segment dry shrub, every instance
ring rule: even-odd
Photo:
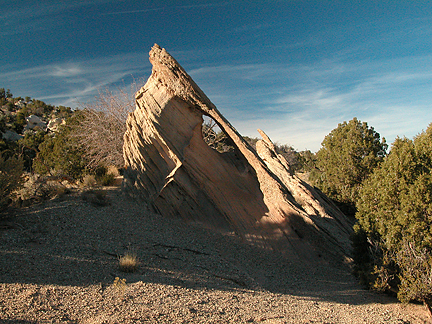
[[[126,130],[126,121],[128,114],[135,109],[135,93],[137,89],[136,83],[133,83],[129,92],[121,89],[114,92],[107,89],[99,94],[95,103],[83,106],[81,119],[78,124],[73,130],[73,136],[77,138],[79,142],[85,150],[85,155],[89,161],[88,167],[95,168],[100,165],[113,165],[117,167],[124,167],[123,152],[123,136]]]
[[[39,193],[40,197],[43,199],[58,198],[63,196],[66,194],[70,193],[71,189],[67,187],[58,181],[53,180],[45,182],[41,187],[40,186]]]
[[[28,205],[53,198],[61,197],[71,192],[70,186],[65,185],[64,180],[62,184],[63,178],[54,176],[47,177],[36,174],[29,174],[23,186],[17,193],[18,196],[22,204]]]
[[[119,257],[119,269],[123,272],[128,272],[128,273],[136,271],[139,265],[139,261],[137,256],[136,253],[129,251],[123,256]]]
[[[81,198],[85,201],[89,201],[92,205],[100,207],[106,206],[110,204],[109,200],[107,196],[107,192],[102,189],[91,189],[87,190],[84,190],[81,194]]]
[[[83,178],[81,183],[84,188],[90,188],[95,187],[97,186],[97,182],[95,176],[93,175],[85,175]]]

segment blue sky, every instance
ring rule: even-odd
[[[242,135],[258,137],[257,128],[264,130],[273,141],[294,146],[298,150],[318,150],[324,137],[340,123],[356,117],[372,126],[391,143],[396,136],[412,137],[425,129],[432,120],[432,1],[334,1],[283,0],[263,1],[221,1],[217,0],[187,1],[116,1],[112,0],[46,1],[0,0],[0,87],[9,88],[15,96],[29,96],[53,104],[77,107],[82,103],[91,102],[100,90],[126,86],[134,80],[146,80],[152,71],[147,54],[155,42],[175,57],[225,116]]]

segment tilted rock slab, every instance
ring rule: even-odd
[[[256,152],[224,117],[174,58],[156,44],[150,51],[150,61],[154,68],[145,86],[136,93],[136,110],[129,115],[124,140],[124,156],[126,167],[123,186],[128,193],[145,201],[152,208],[165,217],[180,217],[190,222],[200,223],[205,226],[234,233],[249,241],[267,248],[277,249],[291,256],[306,260],[335,258],[340,259],[349,254],[350,246],[349,236],[351,227],[345,216],[324,196],[292,173],[286,160],[276,152],[272,141],[260,130],[263,140],[258,141]],[[234,144],[235,153],[219,153],[205,143],[202,133],[203,115],[211,117]]]

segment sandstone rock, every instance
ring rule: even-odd
[[[325,197],[293,174],[286,160],[276,152],[270,139],[260,130],[263,139],[257,143],[256,152],[224,117],[180,65],[163,49],[156,44],[150,52],[150,61],[154,68],[145,86],[136,93],[136,110],[129,115],[124,140],[124,156],[126,167],[123,185],[128,193],[145,201],[147,205],[166,217],[180,217],[188,221],[200,223],[208,227],[233,232],[252,243],[279,250],[291,256],[304,260],[313,260],[323,256],[334,260],[349,255],[351,226],[344,215]],[[211,148],[204,142],[202,134],[203,115],[211,117],[235,146],[234,152],[219,153]]]
[[[66,123],[65,119],[63,118],[54,118],[50,120],[49,121],[47,127],[50,131],[54,131],[54,132],[58,131],[59,126],[61,125],[65,125]]]
[[[24,129],[27,130],[32,130],[36,128],[37,127],[43,130],[46,129],[47,125],[45,121],[44,121],[39,117],[35,115],[31,115],[27,117],[26,118],[27,124]]]

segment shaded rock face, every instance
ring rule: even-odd
[[[190,222],[196,222],[212,228],[233,232],[252,243],[275,249],[302,260],[327,259],[340,259],[349,254],[351,226],[343,214],[322,195],[293,174],[286,160],[276,153],[273,142],[260,130],[263,139],[257,142],[257,150],[252,149],[234,128],[222,115],[174,58],[156,44],[150,52],[150,61],[154,68],[145,86],[136,93],[136,110],[129,115],[124,140],[124,156],[126,167],[123,185],[126,192],[145,201],[154,210],[167,217],[180,217]],[[203,115],[211,117],[235,146],[234,152],[220,153],[214,150],[205,143],[202,133]]]
[[[31,115],[27,117],[26,116],[27,125],[25,126],[25,130],[31,130],[36,128],[37,127],[43,130],[46,129],[47,125],[41,118],[35,115]]]

